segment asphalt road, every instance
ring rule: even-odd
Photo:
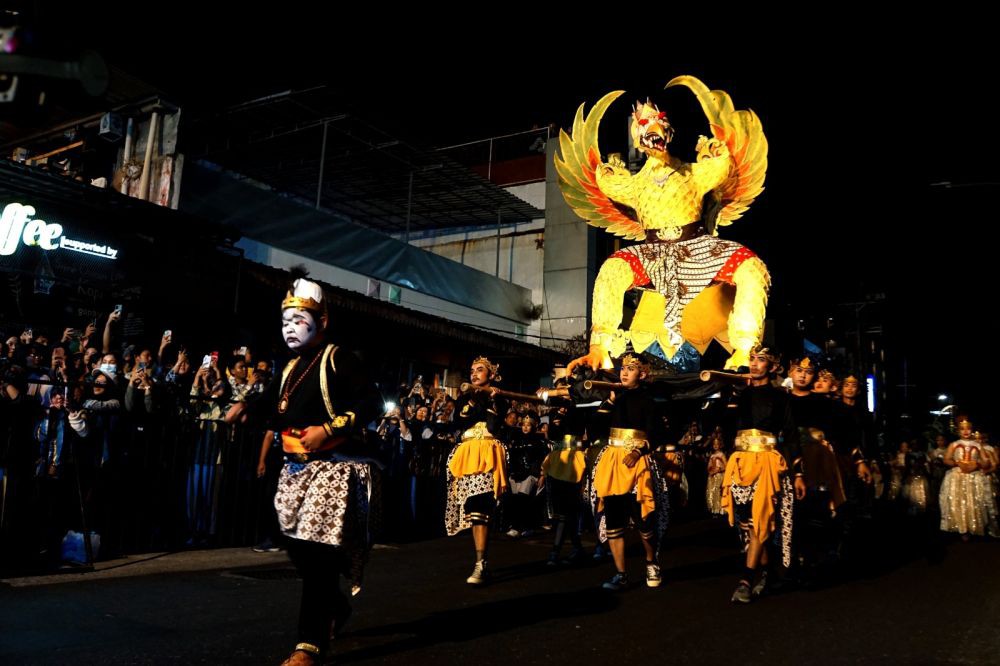
[[[548,533],[525,539],[495,538],[490,559],[496,580],[486,588],[472,588],[464,582],[473,562],[470,536],[378,547],[373,553],[363,592],[354,600],[355,614],[336,647],[335,664],[509,664],[678,663],[802,664],[822,663],[1000,663],[1000,576],[1000,542],[936,539],[934,531],[910,533],[891,527],[877,530],[861,573],[830,585],[773,594],[744,607],[730,604],[739,564],[732,531],[707,519],[674,527],[664,557],[664,586],[646,589],[637,548],[629,559],[634,586],[619,594],[599,589],[613,569],[607,562],[547,569]],[[285,556],[228,549],[144,556],[103,564],[100,571],[0,581],[0,664],[279,664],[293,644],[300,584]]]

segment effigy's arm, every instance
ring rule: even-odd
[[[701,135],[697,145],[698,160],[692,165],[692,172],[697,192],[700,197],[717,188],[728,180],[733,164],[729,150],[725,143],[717,139],[710,139]]]
[[[596,170],[596,181],[599,188],[604,195],[614,201],[633,208],[636,206],[635,186],[633,177],[619,156],[611,155],[607,163],[600,164]]]
[[[603,263],[596,279],[593,292],[592,315],[592,324],[589,354],[571,362],[567,369],[571,372],[575,366],[585,363],[596,370],[602,367],[610,367],[609,354],[617,356],[624,352],[625,340],[619,328],[622,318],[622,309],[624,294],[633,285],[635,278],[632,268],[627,261],[616,257],[611,257]]]
[[[749,352],[762,338],[770,280],[770,276],[764,263],[758,257],[751,257],[742,263],[733,274],[732,281],[736,288],[734,305],[728,319],[728,334],[730,343],[735,350],[725,365],[726,370],[749,365]]]

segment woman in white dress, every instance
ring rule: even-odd
[[[999,536],[996,506],[993,500],[991,484],[983,469],[989,467],[989,461],[979,442],[974,440],[972,425],[966,418],[958,422],[959,439],[948,446],[944,461],[949,468],[942,484],[940,496],[941,518],[941,531],[959,532],[966,540],[970,534],[980,536],[988,533],[992,536]]]

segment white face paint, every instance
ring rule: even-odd
[[[307,310],[296,308],[287,308],[282,313],[282,334],[285,342],[291,350],[298,350],[307,348],[313,345],[319,336],[320,330],[317,322],[313,314]]]

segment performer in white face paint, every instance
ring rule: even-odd
[[[377,508],[378,491],[377,472],[363,428],[380,412],[381,398],[357,356],[325,340],[328,316],[321,286],[299,277],[285,297],[281,309],[283,339],[295,356],[285,367],[280,380],[272,382],[260,399],[234,405],[226,419],[237,421],[246,406],[251,416],[268,418],[267,427],[281,433],[285,459],[275,499],[280,527],[287,539],[289,553],[303,581],[297,645],[284,665],[320,664],[332,635],[340,631],[350,612],[350,606],[338,583],[341,573],[347,577],[355,594],[360,590],[361,574],[371,542],[370,517]]]

